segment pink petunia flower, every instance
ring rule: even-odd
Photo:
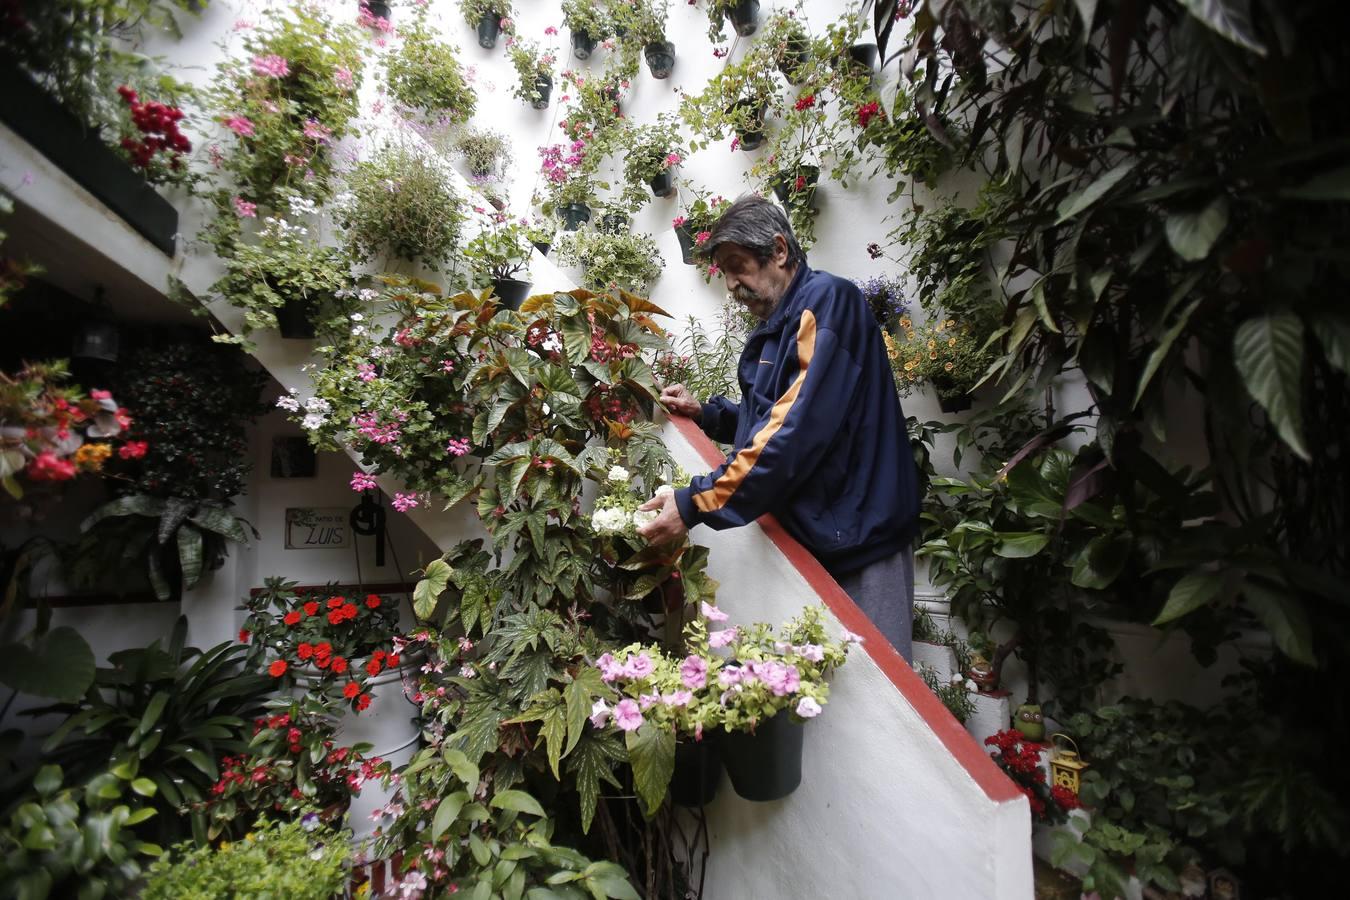
[[[692,690],[700,689],[706,685],[708,666],[706,660],[696,655],[689,655],[680,665],[681,680],[684,686]]]
[[[645,722],[637,703],[631,699],[625,698],[614,707],[613,715],[615,724],[622,730],[626,732],[636,731]]]
[[[738,630],[735,626],[727,629],[711,632],[708,638],[710,647],[717,648],[725,647],[735,641],[738,635]]]
[[[730,617],[715,606],[709,604],[705,601],[701,601],[700,604],[701,611],[705,619],[712,622],[723,622],[728,620]]]

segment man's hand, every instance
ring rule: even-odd
[[[660,402],[671,414],[687,417],[697,421],[701,420],[702,404],[692,396],[682,384],[675,384],[663,388],[660,398]]]
[[[662,544],[682,540],[689,532],[680,515],[673,492],[669,492],[651,498],[638,509],[644,511],[659,510],[657,517],[652,521],[637,529],[639,535],[647,540],[649,544]]]

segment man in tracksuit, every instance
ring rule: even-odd
[[[659,516],[640,531],[653,544],[678,539],[697,523],[720,529],[744,525],[771,512],[798,541],[811,551],[905,658],[910,660],[913,593],[913,540],[917,532],[919,504],[916,470],[882,337],[870,308],[854,283],[810,268],[783,212],[771,202],[754,196],[738,199],[719,220],[703,249],[722,272],[729,294],[763,322],[748,337],[738,368],[742,399],[738,404],[719,396],[701,404],[681,385],[666,386],[660,399],[670,412],[695,419],[711,438],[734,444],[726,462],[709,474],[693,478],[689,486],[650,500],[643,509],[660,509]]]

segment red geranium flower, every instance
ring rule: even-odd
[[[297,648],[297,654],[300,659],[307,660],[313,656],[314,652],[313,645],[307,642],[299,644]]]
[[[292,610],[285,615],[283,619],[284,623],[288,626],[293,626],[299,623],[301,619],[301,615],[299,611]]]
[[[315,651],[316,655],[325,658],[331,655],[332,651],[332,646],[327,642],[323,642],[315,647]]]
[[[287,672],[288,665],[286,661],[282,659],[278,659],[271,664],[268,671],[271,676],[275,678],[279,678]]]
[[[343,687],[343,693],[345,698],[350,699],[356,697],[361,691],[360,685],[354,681],[350,681]]]
[[[319,608],[319,604],[315,601],[305,602],[303,607],[305,614],[312,617],[316,614]]]
[[[334,656],[331,661],[331,670],[337,673],[341,673],[347,670],[348,666],[348,660],[340,656]]]
[[[389,654],[386,659],[386,666],[389,668],[395,668],[399,666],[400,662],[400,657],[396,654]]]
[[[357,617],[359,612],[358,608],[355,604],[349,603],[342,607],[341,611],[347,620],[351,620]]]
[[[860,127],[866,128],[871,120],[874,116],[881,116],[883,119],[886,115],[880,110],[879,103],[875,101],[859,105],[856,110]]]
[[[373,594],[369,594],[366,599],[366,606],[371,609],[378,609],[382,604],[382,599],[377,595]]]
[[[334,609],[327,614],[328,622],[332,625],[337,625],[344,621],[345,618],[341,609]]]
[[[335,609],[344,605],[345,601],[345,598],[340,596],[331,597],[327,602],[327,607],[330,609]]]
[[[363,711],[368,708],[371,703],[371,695],[368,693],[364,693],[357,699],[356,706],[357,711]]]
[[[249,642],[250,635],[250,631],[246,628],[241,628],[238,638],[240,642],[245,643]]]
[[[808,109],[814,106],[815,100],[814,94],[808,94],[798,99],[794,105],[794,109],[799,111]]]
[[[372,676],[378,675],[381,669],[381,664],[378,659],[372,658],[367,663],[365,667],[368,674]]]

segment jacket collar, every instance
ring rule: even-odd
[[[812,272],[804,260],[798,266],[793,278],[770,318],[756,328],[754,333],[768,334],[780,331],[790,316],[800,287],[805,279]]]

